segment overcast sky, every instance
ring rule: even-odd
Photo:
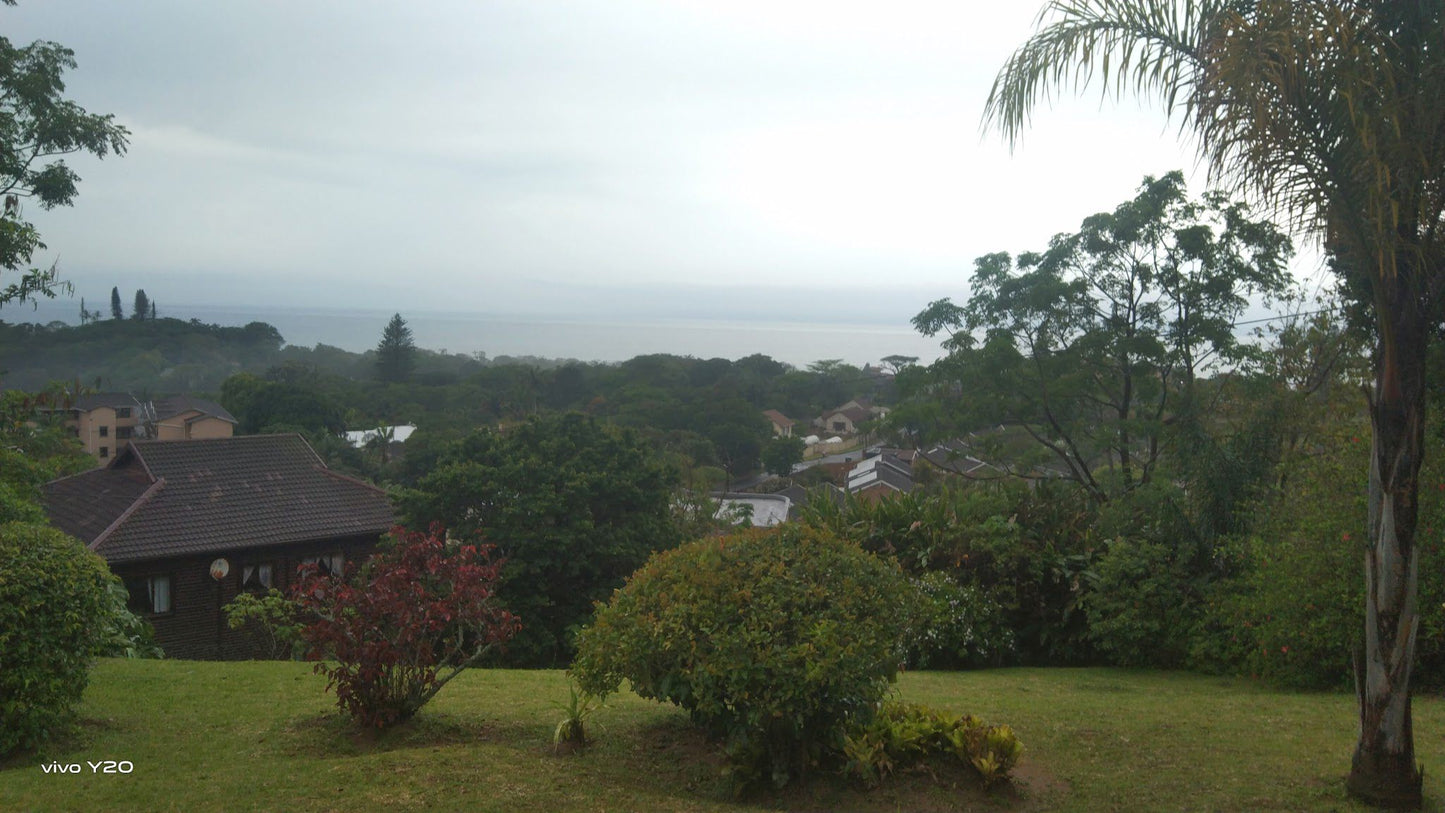
[[[803,291],[915,313],[932,297],[961,294],[974,257],[987,252],[1041,249],[1049,237],[1129,198],[1144,176],[1181,168],[1199,183],[1203,176],[1158,110],[1085,98],[1042,111],[1017,149],[980,130],[980,115],[996,70],[1031,31],[1040,0],[908,2],[558,0],[382,2],[197,2],[193,0],[23,0],[0,14],[13,43],[49,38],[74,49],[80,67],[68,75],[68,95],[93,112],[113,113],[133,134],[124,158],[70,160],[83,179],[74,208],[29,212],[65,273],[89,297],[141,287],[163,302],[287,303],[368,308],[537,313],[649,301],[745,309],[753,296],[794,303]]]

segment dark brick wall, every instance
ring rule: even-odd
[[[235,550],[218,554],[116,565],[111,570],[122,578],[170,575],[172,587],[172,610],[167,614],[144,614],[154,628],[156,641],[168,658],[204,660],[235,660],[266,656],[250,635],[227,628],[220,608],[239,594],[245,566],[269,562],[273,569],[273,585],[285,593],[295,580],[297,569],[305,558],[340,552],[348,564],[358,564],[373,552],[379,537],[372,536],[271,547]],[[217,558],[225,558],[230,564],[229,574],[220,583],[210,577],[210,564]]]

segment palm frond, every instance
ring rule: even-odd
[[[1039,102],[1051,102],[1056,91],[1081,91],[1098,77],[1103,95],[1119,97],[1129,93],[1159,97],[1171,113],[1189,103],[1190,90],[1197,84],[1208,25],[1230,4],[1216,0],[1135,0],[1052,0],[1039,15],[1036,33],[1010,57],[995,79],[984,111],[983,128],[997,127],[1010,142],[1016,142]]]
[[[1445,36],[1438,2],[1414,4],[1419,10],[1434,5],[1432,21],[1424,10],[1409,35],[1431,40],[1408,44],[1374,4],[1321,0],[1261,0],[1245,15],[1231,15],[1206,50],[1193,125],[1215,180],[1228,178],[1254,191],[1299,226],[1323,233],[1339,253],[1383,279],[1412,268],[1430,269],[1440,251],[1435,233],[1441,220],[1445,157]],[[1411,296],[1429,296],[1420,279],[1402,281]],[[1414,255],[1401,264],[1401,250]]]
[[[982,122],[1016,143],[1037,104],[1052,102],[1055,94],[1080,91],[1097,81],[1105,97],[1132,94],[1157,98],[1194,138],[1215,184],[1254,197],[1287,217],[1297,229],[1323,234],[1336,253],[1383,276],[1418,267],[1434,278],[1429,286],[1407,280],[1411,296],[1445,297],[1445,114],[1445,26],[1442,0],[1398,3],[1325,0],[1052,0],[1039,15],[1036,34],[1014,53],[995,77]]]

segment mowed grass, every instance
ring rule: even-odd
[[[563,672],[472,670],[451,683],[413,722],[380,736],[357,735],[306,663],[99,662],[85,697],[78,733],[42,751],[0,765],[0,811],[299,810],[698,811],[752,809],[897,811],[992,810],[1357,810],[1342,788],[1355,735],[1353,699],[1345,695],[1280,693],[1243,681],[1186,674],[1090,669],[1028,669],[903,675],[897,690],[902,698],[1011,724],[1027,747],[1015,784],[984,794],[963,771],[908,772],[869,792],[822,774],[786,791],[733,799],[718,755],[673,708],[626,695],[615,697],[593,719],[594,746],[574,755],[554,755],[549,741],[568,691]],[[1422,697],[1415,704],[1416,747],[1428,771],[1445,772],[1445,703]],[[133,762],[131,774],[92,774],[87,762]],[[44,773],[41,765],[80,763],[81,774]],[[1441,809],[1437,783],[1427,774],[1427,808]]]

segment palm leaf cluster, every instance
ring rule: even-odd
[[[1335,252],[1346,255],[1360,272],[1391,279],[1403,270],[1411,277],[1400,282],[1431,306],[1438,302],[1443,277],[1440,232],[1445,197],[1445,13],[1439,0],[1260,0],[1251,3],[1238,0],[1054,0],[1040,13],[1038,33],[1010,58],[993,83],[984,121],[1015,141],[1030,122],[1031,111],[1060,92],[1074,92],[1098,79],[1105,96],[1138,95],[1160,99],[1185,132],[1191,133],[1215,180],[1258,195],[1302,228],[1326,237]],[[1381,292],[1368,285],[1369,293],[1381,304]]]

